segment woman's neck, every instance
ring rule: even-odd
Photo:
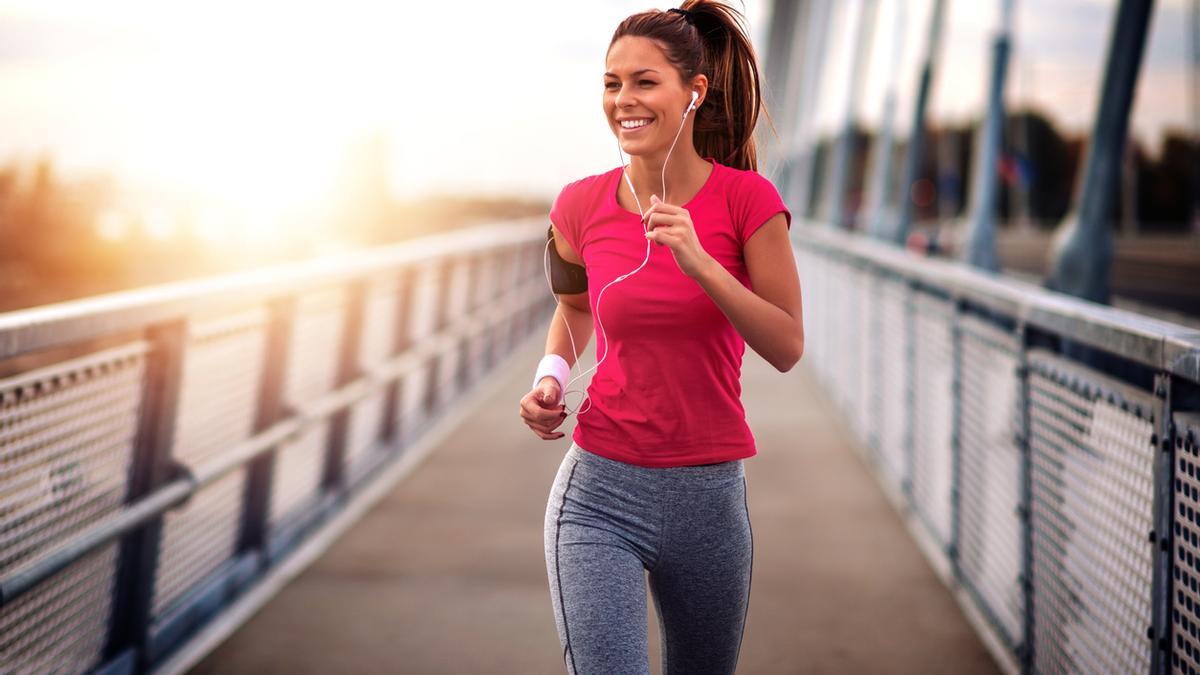
[[[663,195],[663,161],[666,157],[665,150],[661,155],[651,156],[631,156],[629,171],[643,208],[649,208],[649,198],[652,194],[669,203],[679,205],[696,193],[703,184],[711,169],[710,163],[700,157],[692,146],[675,148],[670,157],[665,175],[667,195]]]

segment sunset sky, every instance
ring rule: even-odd
[[[120,0],[104,3],[3,0],[0,9],[0,160],[47,150],[68,169],[108,168],[133,181],[235,197],[247,192],[278,198],[315,191],[333,180],[349,144],[382,132],[391,148],[394,191],[405,196],[435,190],[547,197],[578,174],[607,169],[619,160],[600,108],[605,47],[619,20],[648,6],[644,0],[567,3],[544,0],[518,2],[382,3],[359,0],[324,3],[205,2],[191,3]],[[746,2],[752,29],[760,31],[762,2]]]
[[[393,193],[400,197],[449,192],[551,198],[565,182],[615,166],[619,156],[600,109],[604,52],[613,29],[624,16],[648,7],[644,0],[396,3],[348,0],[335,3],[110,1],[0,0],[0,162],[49,154],[68,175],[109,172],[127,185],[240,207],[251,221],[266,221],[282,213],[306,209],[327,196],[353,147],[371,137],[384,139]],[[1075,0],[1043,4],[1019,0],[1010,99],[1047,106],[1068,125],[1085,127],[1090,121],[1113,1]],[[1137,132],[1152,136],[1164,124],[1185,124],[1184,0],[1157,2],[1152,38],[1134,122]],[[968,115],[982,105],[995,6],[952,1],[946,45],[957,57],[945,61],[943,89],[935,87],[932,108]],[[768,0],[745,2],[752,35],[762,49],[769,9]],[[868,78],[878,77],[891,53],[882,41],[871,56]],[[832,80],[819,90],[838,111],[845,87]],[[866,117],[878,116],[868,86]]]

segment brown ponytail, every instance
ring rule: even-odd
[[[686,0],[678,7],[683,12],[652,10],[635,14],[623,20],[614,33],[610,46],[620,38],[627,36],[646,37],[656,41],[687,83],[697,74],[706,74],[709,83],[705,102],[697,109],[694,127],[694,145],[701,157],[712,157],[722,164],[744,170],[757,170],[757,156],[754,133],[762,103],[757,60],[744,26],[744,18],[738,10],[715,0]]]

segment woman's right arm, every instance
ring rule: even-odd
[[[583,351],[589,343],[593,332],[593,323],[587,291],[575,294],[558,294],[559,302],[554,318],[549,329],[545,354],[557,354],[565,359],[569,367],[574,367],[575,356]],[[584,264],[580,255],[574,250],[555,226],[551,224],[554,235],[554,244],[559,255],[567,262],[578,265]],[[570,339],[574,336],[574,346]],[[569,325],[570,331],[565,327]]]
[[[575,294],[558,294],[559,303],[549,328],[544,354],[556,354],[563,358],[570,367],[574,366],[577,354],[581,354],[590,342],[594,328],[587,292]],[[546,440],[561,438],[564,434],[554,431],[565,418],[564,407],[560,402],[562,393],[555,377],[545,376],[521,401],[520,414],[524,422],[540,437]],[[582,265],[582,259],[570,246],[562,235],[554,228],[554,242],[559,255],[565,260],[572,263]]]

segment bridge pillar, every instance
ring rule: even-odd
[[[1132,97],[1143,53],[1153,0],[1121,0],[1113,20],[1099,106],[1089,148],[1082,191],[1077,210],[1067,216],[1055,234],[1055,258],[1046,287],[1100,303],[1109,303],[1111,292],[1109,274],[1113,252],[1112,236],[1108,226],[1108,215],[1118,183],[1127,134]]]

